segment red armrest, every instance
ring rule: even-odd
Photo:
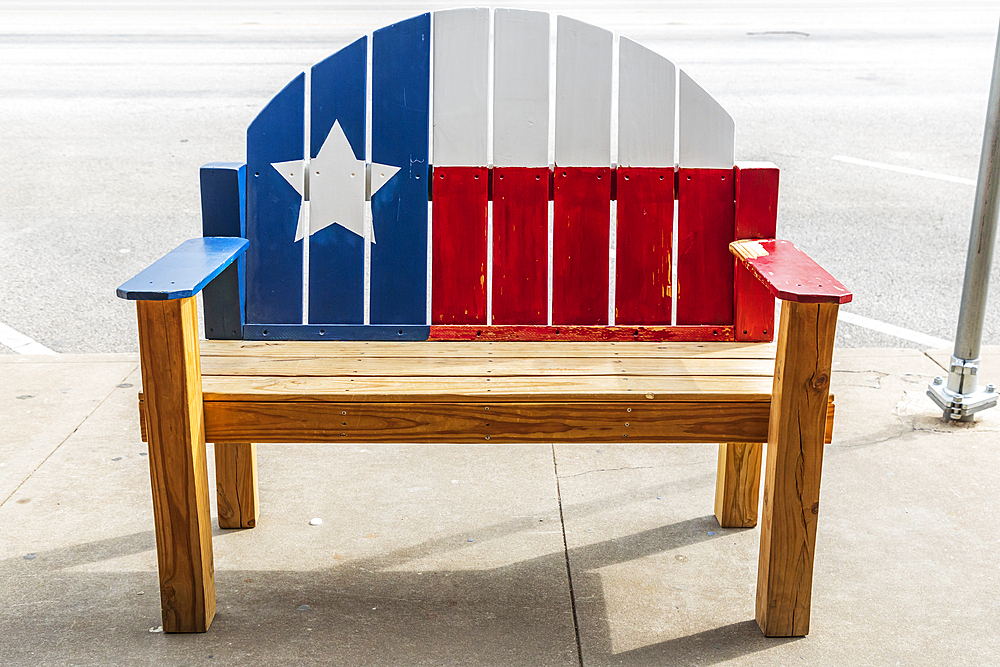
[[[777,299],[804,303],[835,303],[842,304],[850,302],[854,296],[845,287],[808,256],[788,241],[769,239],[765,240],[742,240],[729,243],[730,250],[752,274],[760,280]]]

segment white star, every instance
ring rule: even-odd
[[[338,224],[365,239],[365,227],[366,193],[367,174],[365,161],[357,159],[338,120],[334,125],[316,157],[309,162],[309,198],[305,196],[304,160],[296,160],[271,164],[299,194],[309,203],[311,235],[333,224]],[[372,177],[371,194],[375,193],[399,171],[399,167],[375,163],[371,165],[373,173]],[[301,207],[294,241],[303,239],[305,228],[305,205]],[[373,229],[371,243],[375,242]]]

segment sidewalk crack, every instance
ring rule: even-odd
[[[557,498],[563,542],[568,585],[578,659],[580,667],[584,667],[578,615],[573,585],[571,566],[566,530],[557,460],[555,447],[553,443],[551,447],[557,494]]]
[[[70,438],[79,430],[82,426],[112,395],[117,387],[113,387],[109,393],[89,412],[86,414],[67,436],[60,441],[45,457],[12,491],[9,495],[0,502],[1,509],[19,490],[61,447]],[[137,364],[127,372],[118,384],[124,383],[127,378],[138,368]]]

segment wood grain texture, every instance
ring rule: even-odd
[[[763,443],[730,443],[719,444],[718,464],[714,513],[721,527],[728,528],[753,528],[757,523]]]
[[[551,402],[570,401],[706,401],[765,402],[770,400],[771,377],[742,376],[620,376],[471,377],[360,377],[204,376],[203,381],[205,401],[246,400],[285,402],[388,402],[395,401],[418,402],[516,402],[531,400]]]
[[[572,325],[544,326],[496,325],[483,327],[435,325],[431,327],[429,341],[539,341],[589,341],[628,342],[677,341],[726,342],[735,340],[733,326],[580,326]]]
[[[670,325],[672,316],[672,290],[671,286],[673,221],[674,217],[674,169],[631,167],[620,167],[617,171],[617,223],[615,321],[617,325]]]
[[[762,440],[767,428],[768,404],[753,402],[607,402],[569,403],[547,402],[497,403],[347,403],[325,402],[283,403],[248,401],[220,401],[205,403],[207,437],[218,439],[242,437],[259,442],[337,442],[479,443],[692,442],[715,442],[728,439]]]
[[[201,341],[202,364],[207,363],[207,357],[290,356],[369,356],[403,358],[423,358],[433,356],[485,357],[514,357],[518,358],[562,356],[623,358],[628,357],[687,358],[775,359],[776,344],[733,343],[729,342],[561,342],[551,345],[532,342],[454,342],[432,341],[401,344],[381,341],[330,341],[326,342],[298,341]]]
[[[517,358],[459,357],[437,356],[422,358],[401,358],[366,356],[341,357],[324,355],[320,357],[207,357],[202,360],[203,376],[366,377],[507,377],[601,376],[742,376],[773,377],[774,363],[769,359],[738,359],[716,358],[692,359],[635,357],[623,358],[558,356]]]
[[[474,324],[485,325],[487,321],[487,257],[488,171],[486,167],[435,167],[433,172],[432,285],[432,324]]]
[[[609,275],[610,203],[613,175],[609,167],[560,167],[555,170],[554,182],[553,229],[552,324],[596,325],[608,323]]]
[[[782,307],[769,427],[757,591],[756,620],[764,634],[769,637],[806,635],[809,630],[811,594],[824,440],[827,424],[829,387],[838,304],[805,304],[789,302]]]
[[[725,325],[733,323],[734,297],[734,262],[727,256],[729,240],[735,235],[735,189],[732,169],[681,169],[678,188],[678,241],[677,284],[675,289],[677,301],[677,324],[686,325],[708,324]]]
[[[525,168],[494,168],[492,173],[493,219],[493,243],[492,324],[546,325],[547,321],[548,297],[548,227],[549,169],[545,167]],[[510,152],[517,153],[513,145]]]
[[[769,239],[775,236],[777,211],[779,171],[772,163],[738,163],[735,169],[735,239]],[[734,324],[737,340],[756,341],[768,341],[774,338],[774,298],[763,283],[759,280],[741,263],[736,262],[734,294],[735,299]]]
[[[215,613],[215,590],[202,398],[202,381],[199,360],[196,299],[192,297],[173,301],[143,301],[137,303],[141,369],[147,431],[163,627],[166,632],[207,632]]]
[[[256,461],[256,444],[249,442],[215,442],[215,457],[218,519],[220,528],[255,528],[259,515],[259,503]]]

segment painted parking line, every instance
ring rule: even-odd
[[[854,325],[906,340],[931,349],[944,348],[953,348],[954,342],[943,339],[855,314],[839,311],[838,320]]]
[[[943,174],[894,165],[838,155],[832,157],[833,160],[841,162],[913,175],[950,182],[969,185],[975,185],[976,181],[972,179],[964,178]]]
[[[0,344],[12,349],[16,353],[27,355],[57,355],[58,353],[4,324],[0,322]]]

